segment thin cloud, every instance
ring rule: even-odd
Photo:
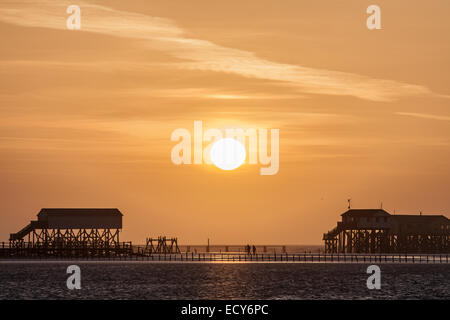
[[[433,94],[429,89],[423,86],[389,80],[377,79],[357,74],[327,70],[310,68],[302,66],[278,63],[257,57],[254,53],[242,50],[221,46],[209,41],[198,39],[188,38],[184,31],[173,20],[124,11],[78,1],[82,14],[81,30],[100,34],[142,40],[149,49],[162,51],[187,62],[175,63],[177,67],[195,70],[203,70],[235,74],[245,77],[278,81],[292,87],[300,92],[312,94],[339,95],[351,96],[374,101],[391,101],[402,96],[423,95]],[[1,2],[0,7],[0,21],[12,24],[29,27],[38,27],[65,30],[67,15],[64,8],[74,3],[67,1],[40,1],[38,6],[34,0]]]
[[[405,116],[414,117],[418,118],[434,120],[445,121],[450,121],[450,117],[448,116],[444,116],[429,114],[418,113],[402,112],[397,112],[394,114]]]

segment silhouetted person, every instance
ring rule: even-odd
[[[249,243],[246,247],[247,254],[250,254],[250,250],[251,250]]]
[[[256,248],[253,244],[252,250],[253,248],[253,253],[255,256],[256,252]]]

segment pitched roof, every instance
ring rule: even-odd
[[[124,216],[117,208],[42,208],[38,214],[38,216],[42,214],[53,215],[119,215]]]
[[[385,216],[390,216],[390,214],[384,210],[382,209],[350,209],[347,211],[340,215],[342,216],[346,215],[344,216],[361,217],[369,217],[382,215]]]

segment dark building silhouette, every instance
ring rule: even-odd
[[[33,221],[16,233],[10,234],[9,253],[13,255],[28,255],[73,256],[98,256],[123,254],[131,250],[131,244],[119,243],[119,232],[122,227],[122,214],[118,209],[106,208],[43,208],[37,215],[38,219]]]
[[[333,229],[322,236],[325,243],[325,251],[328,253],[450,253],[450,220],[442,215],[393,215],[382,209],[350,209],[342,214],[342,221],[337,222],[337,226]]]

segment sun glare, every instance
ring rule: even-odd
[[[242,143],[241,143],[235,139],[229,138],[225,138],[219,140],[214,143],[210,150],[210,158],[213,164],[219,168],[223,170],[233,170],[237,168],[243,164],[246,158],[246,152],[245,148]]]

